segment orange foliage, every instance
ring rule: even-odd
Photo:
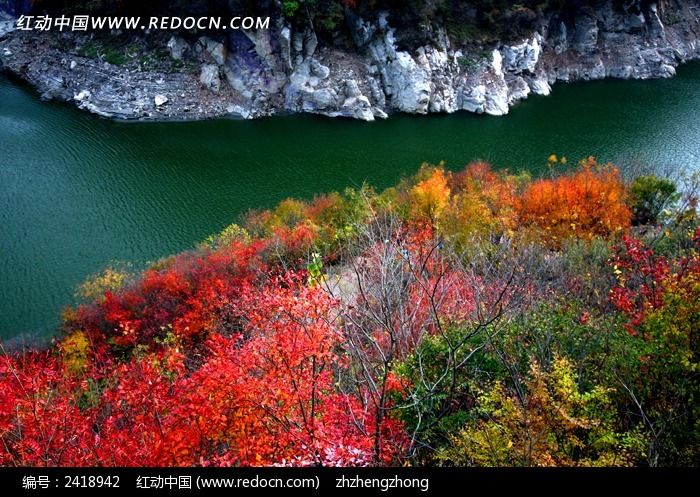
[[[520,223],[524,226],[533,226],[543,230],[544,241],[556,247],[564,239],[573,237],[589,239],[595,236],[608,237],[624,231],[631,226],[631,212],[625,203],[626,191],[617,168],[610,165],[599,166],[593,158],[581,162],[581,169],[575,173],[552,179],[542,179],[529,184],[516,204]]]

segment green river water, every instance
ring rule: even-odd
[[[413,173],[423,161],[444,161],[454,169],[475,158],[487,159],[498,166],[539,172],[552,152],[576,160],[591,154],[619,164],[622,169],[644,165],[692,169],[700,165],[700,63],[681,67],[676,79],[647,81],[606,81],[556,86],[550,97],[533,97],[516,106],[506,118],[463,114],[418,117],[398,115],[385,121],[369,123],[304,116],[279,117],[250,122],[225,120],[189,123],[124,123],[98,118],[65,105],[41,102],[32,91],[0,77],[0,337],[38,338],[55,334],[60,308],[73,302],[76,284],[113,261],[129,261],[137,266],[189,247],[235,220],[248,209],[267,207],[288,196],[310,198],[314,194],[368,181],[378,187],[388,187],[403,175]]]

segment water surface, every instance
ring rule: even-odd
[[[130,261],[138,265],[187,248],[235,220],[249,208],[268,207],[288,196],[310,198],[316,193],[369,182],[381,188],[394,183],[403,175],[413,173],[423,161],[444,161],[454,169],[475,158],[486,159],[501,167],[539,171],[552,152],[574,160],[591,154],[626,168],[646,163],[678,169],[697,167],[700,155],[700,63],[682,67],[675,79],[647,81],[607,81],[556,86],[551,97],[533,97],[515,107],[507,117],[478,116],[466,113],[444,116],[395,116],[386,121],[368,123],[303,116],[281,117],[250,122],[225,120],[190,123],[119,123],[89,115],[66,105],[42,102],[32,91],[0,77],[0,337],[50,335],[55,331],[60,308],[72,302],[76,284],[112,261]]]

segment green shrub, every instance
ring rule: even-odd
[[[670,206],[679,199],[675,184],[668,180],[651,175],[637,177],[629,187],[630,197],[630,204],[633,214],[632,222],[636,225],[649,225],[658,223],[664,210]]]
[[[287,18],[293,18],[300,7],[300,2],[293,0],[285,0],[282,4],[282,9],[283,15]]]
[[[423,452],[419,449],[416,459],[424,459],[429,462],[434,453],[434,449],[441,447],[448,443],[450,434],[462,428],[474,414],[469,411],[475,403],[479,389],[479,385],[494,377],[500,377],[506,374],[502,364],[488,346],[484,347],[484,335],[472,336],[474,328],[466,325],[449,327],[443,335],[435,335],[424,338],[417,351],[396,366],[396,373],[413,385],[410,398],[420,400],[415,407],[399,411],[402,419],[407,425],[409,432],[414,432],[420,447],[430,447],[430,450]]]

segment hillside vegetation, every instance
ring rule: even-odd
[[[650,175],[625,183],[616,168],[589,159],[572,166],[552,155],[549,174],[539,179],[497,170],[480,161],[454,173],[441,166],[424,165],[416,175],[380,193],[368,186],[320,196],[311,201],[285,200],[272,210],[255,212],[189,251],[157,262],[138,275],[110,267],[81,286],[82,305],[64,311],[62,335],[49,350],[7,351],[0,361],[0,465],[430,465],[523,466],[696,465],[699,461],[700,230],[696,210],[697,181],[688,180],[682,187]]]

